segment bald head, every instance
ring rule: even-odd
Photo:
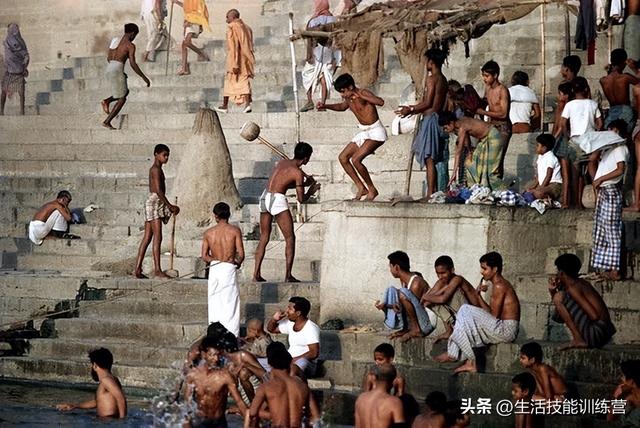
[[[381,364],[383,365],[376,366],[374,370],[376,381],[383,382],[387,384],[392,384],[394,380],[397,376],[396,368],[391,364]]]
[[[236,9],[230,9],[227,13],[227,17],[232,19],[236,19],[240,18],[240,14],[238,10]]]

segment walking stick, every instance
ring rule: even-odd
[[[292,63],[292,76],[294,99],[294,105],[296,116],[296,142],[300,142],[300,115],[298,98],[298,94],[297,75],[296,68],[295,49],[293,40],[290,39],[290,51]],[[292,36],[294,35],[293,17],[293,13],[291,11],[289,14],[289,35]]]
[[[171,38],[172,18],[173,16],[174,4],[172,0],[170,9],[169,20],[168,34],[167,47],[166,61],[165,68],[165,76],[169,75],[168,74],[169,56],[171,45]]]
[[[179,275],[178,271],[174,269],[175,240],[176,216],[174,213],[172,216],[172,224],[170,240],[170,262],[169,269],[166,274],[173,277],[178,277]],[[179,198],[175,197],[174,205],[177,205],[178,199]]]

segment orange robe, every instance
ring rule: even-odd
[[[184,20],[192,24],[200,25],[204,28],[210,31],[208,9],[206,5],[205,0],[184,0],[183,4],[184,14]]]
[[[253,49],[253,39],[252,30],[241,19],[237,19],[228,25],[227,34],[227,54],[223,95],[237,104],[243,103],[245,95],[250,97],[251,93],[251,80],[254,76],[255,60]],[[233,68],[239,69],[239,74],[233,74]]]

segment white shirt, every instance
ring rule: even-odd
[[[598,108],[598,104],[594,100],[588,99],[576,99],[568,102],[565,106],[562,113],[563,118],[569,119],[570,125],[571,137],[579,136],[588,131],[595,131],[595,119],[601,117],[601,114]]]
[[[515,85],[509,88],[510,97],[511,101],[509,113],[510,121],[513,123],[525,123],[530,124],[531,114],[533,104],[540,104],[535,93],[531,88],[521,85]]]
[[[151,13],[153,11],[155,4],[155,0],[142,0],[141,9],[141,16],[145,17],[144,16]]]
[[[294,331],[294,322],[287,319],[279,321],[278,326],[279,331],[283,334],[288,334],[288,340],[289,346],[288,351],[293,358],[303,355],[309,351],[309,345],[319,343],[320,337],[320,328],[312,321],[308,319],[302,329],[298,332]]]
[[[551,150],[542,155],[538,155],[536,163],[537,165],[537,173],[538,183],[541,187],[546,177],[548,168],[552,168],[553,172],[552,173],[551,179],[549,184],[554,183],[562,183],[561,171],[559,162],[557,158]]]
[[[610,173],[616,169],[619,162],[625,162],[625,168],[629,157],[629,151],[625,144],[608,150],[603,151],[594,179],[595,180]],[[603,181],[602,186],[613,184],[616,184],[621,181],[624,175],[624,171],[621,175],[611,180]]]

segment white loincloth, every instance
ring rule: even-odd
[[[105,71],[105,76],[111,87],[111,96],[116,99],[124,98],[128,93],[127,80],[127,76],[124,72],[124,63],[114,60],[110,60]]]
[[[38,220],[31,221],[29,225],[28,234],[29,239],[36,245],[41,245],[45,237],[53,230],[61,232],[66,232],[68,229],[68,224],[62,215],[59,210],[54,210],[50,215],[45,222]]]
[[[313,64],[306,62],[302,72],[302,77],[303,85],[306,91],[311,90],[311,94],[315,93],[320,83],[321,79],[324,79],[327,90],[327,95],[330,99],[333,86],[333,73],[332,64],[324,64],[317,61]]]
[[[149,60],[154,62],[156,50],[159,50],[165,43],[168,37],[167,30],[163,27],[161,27],[161,23],[156,16],[150,11],[148,12],[143,12],[142,17],[147,30],[147,39],[146,52],[149,52]]]
[[[287,198],[284,194],[280,193],[269,192],[265,189],[262,194],[259,200],[260,213],[267,212],[271,214],[271,215],[275,216],[285,211],[289,210],[289,206]]]
[[[379,119],[378,121],[370,125],[366,125],[358,124],[359,129],[362,131],[355,135],[351,141],[356,144],[360,147],[363,145],[366,140],[371,140],[379,142],[383,142],[387,140],[387,133],[385,128]]]
[[[240,320],[240,309],[239,292],[236,281],[236,274],[237,266],[233,263],[213,261],[210,264],[208,280],[208,323],[219,322],[228,330],[236,336],[239,336]]]

